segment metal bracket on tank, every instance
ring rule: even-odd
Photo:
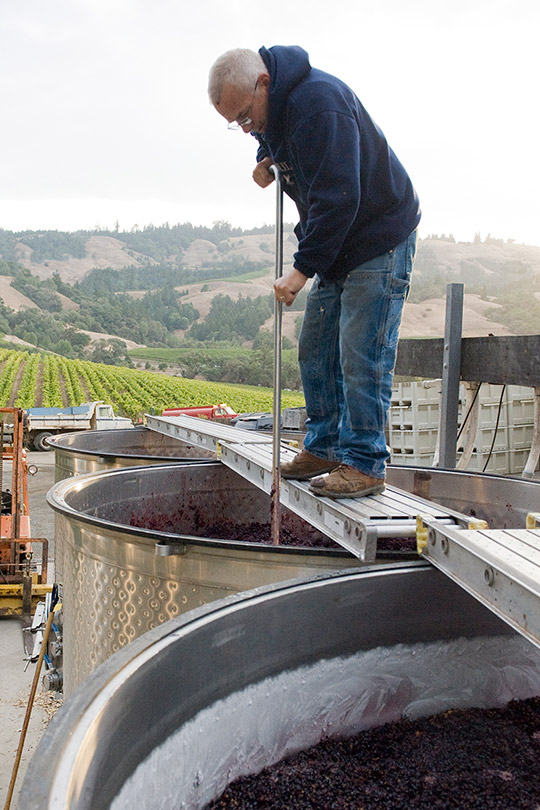
[[[536,512],[531,512],[527,514],[526,521],[526,528],[531,529],[540,528],[540,513]]]
[[[155,552],[157,556],[167,557],[170,556],[182,555],[186,554],[187,550],[187,546],[182,543],[161,543],[159,542],[155,544]]]

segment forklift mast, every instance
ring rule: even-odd
[[[24,414],[21,408],[0,408],[0,476],[1,490],[0,513],[0,615],[13,615],[30,616],[37,600],[51,589],[46,587],[47,577],[48,542],[46,538],[31,538],[28,493],[28,474],[35,474],[36,468],[27,464],[26,451],[23,446]],[[32,543],[42,544],[42,560],[39,574],[33,558]]]

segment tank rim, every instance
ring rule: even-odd
[[[72,448],[62,446],[62,439],[81,435],[81,431],[72,431],[72,432],[56,434],[48,438],[47,443],[55,450],[63,451],[67,453],[79,454],[83,456],[96,456],[113,461],[115,459],[141,459],[141,463],[136,466],[144,466],[144,460],[160,462],[164,464],[171,463],[178,463],[198,461],[199,462],[212,462],[216,459],[193,459],[192,457],[172,456],[162,456],[153,454],[141,453],[130,453],[99,451],[101,450],[82,448]],[[118,429],[114,431],[115,435],[123,434],[127,433],[132,434],[135,432],[140,433],[149,429],[140,427]]]

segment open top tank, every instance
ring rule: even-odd
[[[76,475],[132,466],[156,464],[174,461],[178,462],[205,459],[215,459],[215,454],[210,451],[197,447],[144,427],[139,427],[131,429],[83,431],[61,434],[48,438],[47,443],[55,452],[55,480],[58,481]]]
[[[29,766],[21,794],[19,810],[157,810],[201,810],[239,776],[257,773],[286,756],[329,738],[347,737],[401,718],[419,718],[458,708],[502,706],[511,700],[528,698],[540,692],[540,652],[438,571],[424,562],[387,564],[317,576],[258,589],[188,612],[145,634],[100,666],[54,716]],[[404,775],[399,807],[411,806],[411,777],[437,797],[434,773],[411,770]],[[507,766],[491,773],[494,795],[511,787],[516,745],[506,746]],[[442,736],[436,750],[442,766],[452,761],[453,752]],[[445,794],[446,807],[465,807],[455,795]],[[332,791],[332,770],[327,771],[326,790]],[[381,803],[358,802],[358,806],[381,807]],[[254,810],[267,805],[252,803]],[[288,806],[297,806],[293,795]],[[383,768],[378,780],[387,778]]]

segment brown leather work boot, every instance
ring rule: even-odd
[[[385,480],[371,477],[348,465],[340,464],[330,475],[316,478],[310,484],[310,491],[317,495],[335,498],[346,498],[359,497],[371,494],[379,494],[385,490]]]
[[[333,470],[338,467],[340,462],[334,462],[316,457],[308,451],[304,449],[294,457],[293,461],[281,464],[280,468],[281,476],[286,479],[290,479],[307,480],[313,477]]]

